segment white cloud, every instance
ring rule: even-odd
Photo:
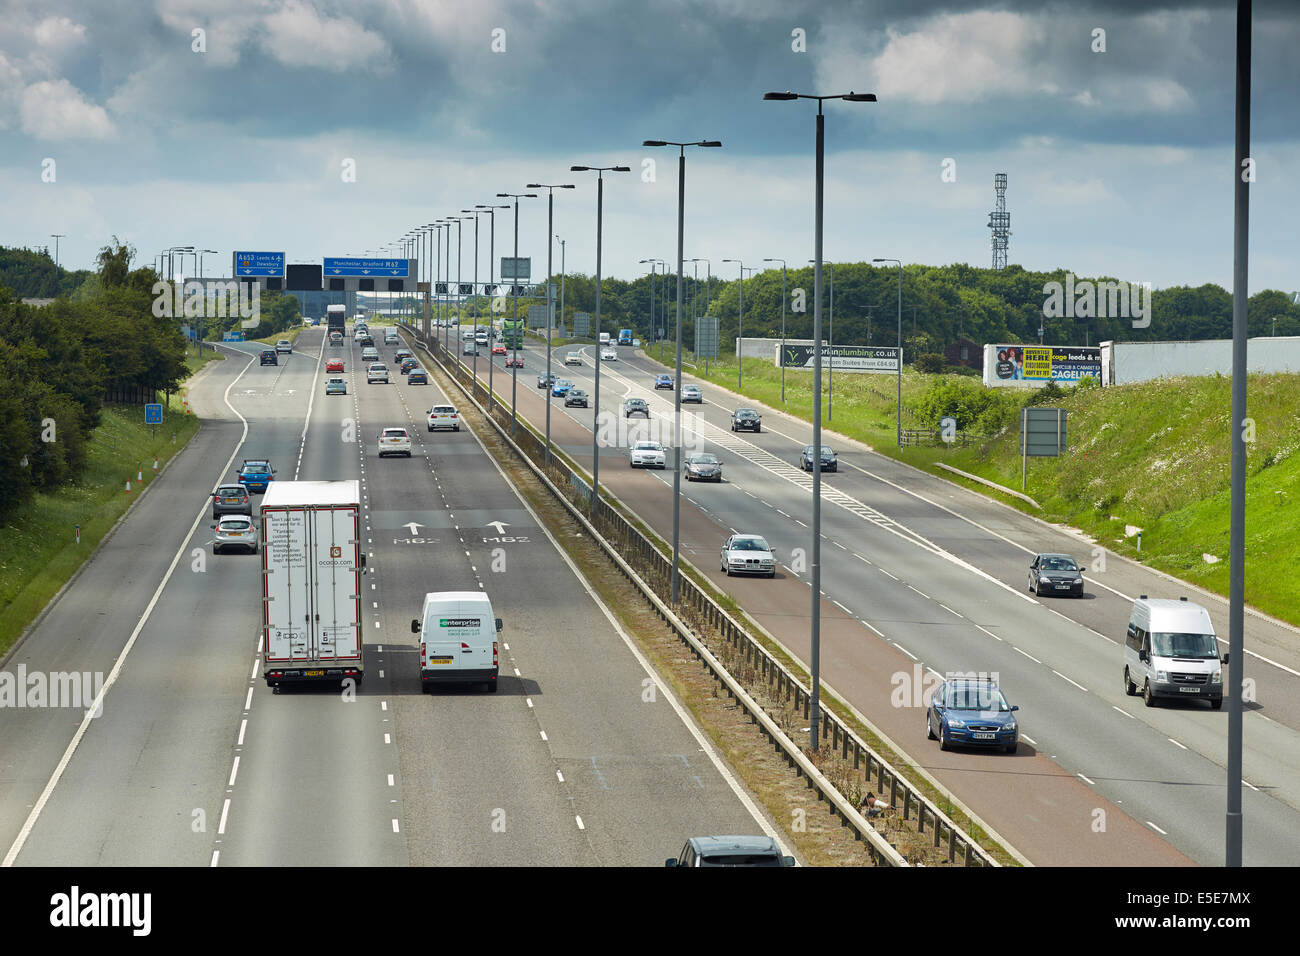
[[[266,17],[262,44],[268,53],[287,66],[313,67],[339,72],[372,64],[382,67],[391,50],[386,41],[378,34],[366,30],[351,18],[324,19],[317,11],[298,0],[290,0],[283,8]]]
[[[76,23],[64,16],[50,16],[39,22],[33,30],[33,37],[39,46],[56,54],[61,54],[83,44],[86,38],[86,29],[84,25]]]
[[[38,139],[49,140],[99,139],[109,137],[115,131],[112,122],[103,108],[87,101],[81,92],[64,79],[53,81],[41,81],[27,86],[20,95],[19,109],[23,131]]]

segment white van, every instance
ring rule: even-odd
[[[1124,649],[1124,684],[1126,693],[1131,696],[1141,693],[1147,706],[1154,706],[1156,698],[1207,699],[1213,709],[1221,709],[1223,697],[1222,665],[1228,665],[1228,655],[1219,656],[1217,641],[1208,612],[1202,607],[1185,599],[1151,599],[1144,594],[1133,604]]]
[[[600,332],[599,335],[599,345],[606,346],[610,344],[610,333],[606,332]]]
[[[497,634],[502,630],[502,621],[494,616],[488,595],[480,591],[450,591],[426,593],[421,618],[412,621],[412,632],[420,635],[420,676],[423,693],[433,683],[484,683],[489,692],[497,691],[499,666]]]

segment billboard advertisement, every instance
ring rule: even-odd
[[[868,372],[898,374],[898,347],[845,346],[822,346],[822,368],[848,372]],[[787,368],[801,368],[812,369],[814,364],[814,350],[811,344],[793,344],[787,343],[782,351],[782,364]]]
[[[1053,381],[1062,384],[1074,384],[1087,375],[1101,382],[1101,347],[1032,346],[1016,344],[985,345],[984,385],[994,387],[1029,387],[1045,385]]]

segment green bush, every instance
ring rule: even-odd
[[[926,353],[918,356],[915,363],[916,370],[930,374],[941,374],[945,368],[945,359],[942,354],[934,353]]]

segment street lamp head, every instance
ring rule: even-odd
[[[668,145],[666,141],[660,140],[644,140],[642,145],[649,147],[660,147]]]
[[[721,147],[722,145],[721,141],[704,141],[694,144],[703,147]]]
[[[798,95],[788,91],[784,92],[768,92],[763,95],[763,100],[793,100],[798,98]]]
[[[574,165],[570,167],[570,171],[589,171],[591,167],[579,165]]]
[[[630,172],[630,167],[626,166],[615,166],[611,167],[611,171],[624,172]]]
[[[841,97],[841,98],[850,102],[876,102],[877,98],[875,94],[868,93],[866,94],[857,94],[852,92]]]

